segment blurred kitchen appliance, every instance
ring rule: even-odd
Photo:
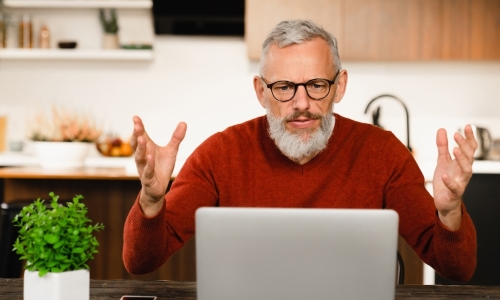
[[[487,159],[490,160],[500,161],[500,139],[494,139],[490,151],[489,151]]]
[[[406,145],[409,151],[412,152],[412,149],[410,145],[410,140],[409,119],[409,113],[407,107],[402,100],[401,100],[395,96],[388,94],[382,94],[372,99],[368,104],[365,109],[365,114],[367,113],[369,109],[372,104],[373,103],[379,99],[384,98],[390,98],[395,100],[400,103],[403,107],[405,111],[406,119],[406,125],[407,141]],[[378,107],[377,108],[373,113],[372,115],[373,119],[373,125],[375,125],[382,128],[379,121],[380,117],[381,109],[382,108]]]
[[[488,158],[488,155],[492,147],[493,141],[492,137],[489,131],[485,128],[472,125],[473,132],[475,137],[478,144],[478,147],[474,154],[474,157],[479,160],[484,160]]]
[[[153,0],[153,11],[155,34],[189,35],[231,36],[244,36],[244,20],[245,0],[234,0],[230,1],[222,0],[214,0],[210,1],[200,0],[168,1],[160,0]]]

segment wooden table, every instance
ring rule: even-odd
[[[125,168],[96,168],[46,169],[38,167],[9,167],[0,169],[0,196],[4,202],[9,203],[21,200],[49,199],[48,193],[52,191],[63,199],[70,199],[77,194],[84,195],[84,201],[88,208],[88,215],[93,224],[102,222],[105,226],[105,230],[95,234],[100,244],[98,248],[99,253],[95,255],[95,259],[89,262],[91,279],[131,279],[150,280],[163,279],[183,281],[195,281],[194,240],[190,241],[185,247],[176,253],[158,270],[149,274],[137,276],[129,274],[124,267],[122,259],[123,235],[123,228],[126,217],[140,190],[141,186],[137,175],[126,172]]]
[[[196,282],[164,281],[119,280],[91,280],[90,285],[90,300],[118,300],[123,295],[154,295],[158,297],[158,300],[169,299],[196,299]],[[398,285],[396,288],[396,295],[395,299],[399,300],[408,299],[424,299],[428,300],[439,299],[460,299],[464,300],[473,299],[500,299],[500,286],[485,286],[449,285],[445,286],[421,285]],[[0,300],[23,300],[23,279],[0,279]]]

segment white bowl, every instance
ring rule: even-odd
[[[38,159],[41,166],[47,168],[74,168],[83,167],[85,159],[90,149],[94,145],[93,143],[79,142],[40,142],[38,141],[33,143],[34,151],[35,155]]]

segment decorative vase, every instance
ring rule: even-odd
[[[24,285],[23,290],[24,296],[24,300],[89,300],[90,288],[90,278],[88,270],[84,269],[85,270],[68,271],[59,273],[48,273],[39,278],[38,271],[31,271],[25,270],[24,275]]]
[[[116,34],[104,34],[103,37],[103,49],[118,49],[119,47],[119,42],[118,35]]]
[[[35,155],[38,159],[41,166],[45,168],[76,168],[84,166],[84,161],[91,147],[95,143],[83,142],[45,142],[37,141],[33,143]]]

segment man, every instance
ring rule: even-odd
[[[474,226],[466,211],[461,198],[472,173],[473,154],[477,146],[470,126],[466,126],[464,137],[457,133],[453,136],[458,146],[453,152],[454,160],[449,154],[446,132],[441,128],[437,134],[438,160],[433,182],[434,198],[426,191],[422,174],[411,154],[393,134],[371,125],[357,122],[333,113],[334,103],[340,102],[346,90],[348,75],[341,67],[335,38],[308,20],[283,21],[274,28],[264,43],[260,67],[260,76],[255,76],[253,82],[258,101],[267,110],[267,115],[231,127],[208,138],[189,156],[166,196],[165,191],[172,174],[179,146],[186,133],[186,123],[179,123],[168,145],[160,147],[149,138],[139,117],[135,116],[132,142],[142,187],[137,200],[130,212],[125,225],[123,260],[128,271],[135,274],[147,273],[157,269],[194,234],[194,219],[196,208],[205,206],[348,208],[383,208],[396,210],[400,217],[399,233],[413,248],[421,259],[447,278],[464,281],[472,278],[476,263],[476,235]]]

